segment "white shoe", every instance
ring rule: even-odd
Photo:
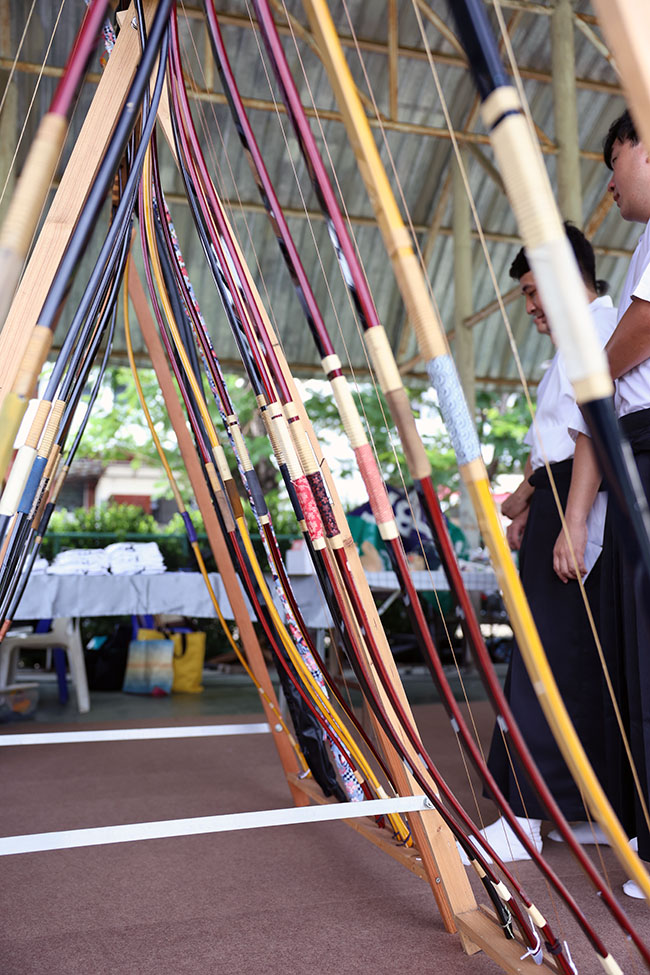
[[[624,893],[628,896],[637,899],[645,899],[645,894],[637,883],[630,879],[624,883],[622,888]]]
[[[636,837],[632,837],[628,842],[628,844],[633,851],[638,853],[638,838]]]
[[[582,822],[571,826],[571,831],[576,841],[582,845],[594,844],[595,845],[610,845],[607,837],[599,824],[595,822]],[[548,834],[548,838],[555,842],[565,842],[558,829],[553,829]]]
[[[531,856],[519,840],[512,829],[504,818],[501,817],[480,832],[500,859],[505,863],[521,860],[530,860]],[[541,820],[517,817],[518,822],[529,835],[538,852],[541,852],[543,843],[540,832]],[[470,837],[471,842],[483,855],[488,863],[492,863],[491,858],[487,855],[474,837]],[[457,843],[463,865],[469,865],[469,861],[461,847]]]

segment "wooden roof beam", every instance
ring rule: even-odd
[[[528,13],[549,16],[553,14],[553,6],[544,5],[533,0],[500,0],[501,7],[512,9]],[[598,20],[596,16],[588,14],[576,14],[580,19],[589,24],[597,24]]]
[[[339,31],[338,35],[342,46],[354,48],[358,45],[359,49],[388,56],[388,45],[384,42],[366,38],[354,38]],[[624,94],[617,83],[600,82],[585,78],[578,78],[575,85],[608,94]],[[554,9],[521,0],[501,0],[501,6],[523,11],[550,15]],[[256,29],[256,23],[246,16],[237,14],[219,13],[220,24],[248,29]],[[452,54],[440,51],[432,51],[433,60],[439,63],[466,69],[467,63],[464,54]],[[552,74],[527,66],[519,66],[518,70],[522,78],[550,84],[552,80]],[[398,56],[413,60],[428,61],[426,51],[422,48],[400,45],[397,49]],[[202,8],[184,6],[184,13],[191,18],[202,19],[204,15]],[[586,14],[576,14],[576,18],[587,24],[598,24],[597,18]],[[284,24],[278,23],[278,30],[281,35],[290,34],[290,29]],[[312,36],[310,31],[303,26],[304,40]],[[426,4],[421,3],[423,11]]]
[[[430,21],[439,32],[451,45],[459,54],[464,61],[466,61],[464,49],[454,33],[437,13],[436,14],[425,0],[415,0],[423,15]]]
[[[398,85],[399,81],[398,72],[398,19],[397,0],[388,0],[388,22],[387,26],[388,38],[388,79],[389,101],[389,116],[393,121],[398,119]]]
[[[478,145],[468,142],[466,147],[495,184],[503,195],[506,193],[502,178],[498,170],[484,153]]]
[[[425,269],[427,269],[436,242],[442,231],[442,221],[451,190],[452,180],[450,167],[446,174],[434,215],[424,241],[422,249],[422,258]],[[412,331],[407,317],[404,313],[400,328],[400,338],[397,357],[398,364],[403,360]],[[465,129],[471,129],[479,118],[480,106],[481,102],[478,96],[474,96],[465,124]],[[521,17],[521,13],[515,12],[511,17],[507,26],[508,33],[512,33],[517,26]],[[499,49],[502,49],[503,41],[499,41]],[[501,178],[499,174],[499,182]]]
[[[368,119],[370,127],[420,136],[449,140],[451,136],[446,128],[430,126],[409,122],[386,119],[377,119],[374,115]],[[243,104],[249,110],[287,114],[284,105],[260,98],[243,97]],[[63,68],[43,66],[32,62],[18,61],[15,66],[16,70],[24,73],[37,75],[42,72],[46,76],[60,78],[63,73]],[[224,94],[203,89],[189,89],[188,94],[190,99],[222,105],[228,104]],[[342,116],[337,110],[315,109],[311,106],[305,106],[305,113],[309,117],[343,124]],[[489,135],[467,131],[456,131],[454,135],[458,141],[464,144],[490,145]],[[581,158],[590,160],[601,161],[603,154],[599,151],[581,150]],[[541,147],[543,153],[552,155],[558,152],[556,145],[542,142]],[[0,70],[9,70],[13,63],[10,59],[0,57]],[[91,73],[86,76],[87,81],[98,83],[100,76]],[[613,93],[622,94],[618,88]]]
[[[597,50],[608,62],[616,71],[616,64],[613,56],[604,42],[589,24],[581,17],[574,13],[574,20],[576,26]]]
[[[624,95],[621,86],[615,82],[610,83],[583,77],[576,78],[576,87],[609,95]],[[465,70],[467,66],[466,59],[460,55],[437,51],[431,51],[434,62]],[[552,73],[529,66],[519,66],[519,74],[525,80],[531,80],[546,84],[552,84]],[[256,25],[246,16],[220,13],[219,18],[222,25],[239,27],[245,29],[254,29]],[[366,38],[356,38],[360,50],[389,56],[389,49],[387,43]],[[412,60],[427,61],[427,55],[424,49],[405,45],[397,45],[397,57]],[[530,11],[534,5],[522,4],[521,0],[501,0],[501,6]],[[343,47],[355,47],[355,41],[350,35],[338,34]],[[203,18],[203,10],[185,7],[184,12],[190,18]],[[45,66],[44,75],[59,77],[62,72],[60,68]],[[576,13],[576,20],[588,24],[596,24],[597,20],[586,15]],[[85,77],[92,83],[98,83],[100,74],[92,72]],[[280,23],[278,29],[281,35],[290,35],[290,27]],[[541,7],[532,12],[551,14],[553,7]],[[2,67],[8,70],[13,62],[9,60]],[[303,27],[306,42],[310,32]],[[43,68],[40,64],[35,67],[37,72]],[[23,66],[28,62],[20,62]]]

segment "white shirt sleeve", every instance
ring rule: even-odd
[[[582,433],[588,436],[591,436],[588,426],[580,409],[576,403],[569,420],[568,425],[568,431],[569,435],[574,442],[577,441],[578,435]]]
[[[632,296],[646,301],[650,301],[650,263],[644,269],[639,280],[633,289]]]
[[[617,318],[617,312],[608,296],[604,296],[593,301],[590,306],[594,323],[599,339],[601,347],[605,347],[611,335],[615,329]],[[588,426],[578,405],[574,404],[568,422],[568,433],[574,443],[580,433],[591,436]],[[648,280],[648,292],[650,296],[650,274]]]

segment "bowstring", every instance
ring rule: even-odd
[[[454,661],[466,704],[471,714],[471,709],[461,672],[460,673],[449,627],[442,608],[438,591],[432,579],[432,571],[426,552],[414,509],[409,494],[409,490],[391,431],[391,421],[386,413],[378,387],[373,367],[369,359],[358,318],[355,313],[353,319],[367,363],[368,370],[387,433],[397,473],[403,488],[405,499],[410,511],[420,550],[425,566],[424,570],[428,573],[448,646]],[[313,93],[295,35],[292,19],[284,5],[284,11],[308,91],[314,114],[328,159],[332,176],[336,186],[344,217],[361,268],[367,281],[359,246],[336,172]],[[347,355],[349,364],[359,396],[359,404],[363,413],[369,437],[379,468],[382,468],[372,431],[360,393],[359,386],[349,355],[346,340],[339,323],[339,334]],[[300,189],[307,218],[311,227],[311,221]],[[477,814],[483,826],[480,810],[476,798]],[[346,296],[351,305],[351,297],[346,287]],[[283,122],[278,112],[278,119],[284,131]],[[261,54],[259,39],[257,43]],[[475,727],[475,734],[478,738],[478,733]]]
[[[17,156],[19,151],[41,82],[46,64],[62,14],[66,0],[61,0],[61,2],[56,19],[43,60],[41,64],[36,83],[28,107],[20,134],[13,156],[11,160],[2,190],[0,193],[0,204],[2,204],[8,185],[16,163]],[[5,93],[8,89],[8,85]]]
[[[439,593],[433,581],[431,568],[426,553],[421,533],[418,527],[416,513],[411,502],[405,477],[402,466],[399,461],[392,438],[391,445],[393,449],[396,468],[404,490],[406,501],[409,507],[422,556],[425,563],[425,570],[428,574],[437,604],[438,611],[442,620],[448,647],[451,653],[458,679],[473,727],[476,740],[483,753],[469,698],[463,677],[445,615],[440,603]],[[333,176],[343,208],[347,225],[363,270],[363,263],[359,251],[359,247],[345,203],[343,194],[329,150],[328,144],[304,64],[302,60],[295,36],[292,31],[296,52],[302,68],[303,74],[309,93],[315,115],[328,158]],[[377,108],[371,85],[370,87],[372,101],[375,106],[380,129],[384,132],[381,116]],[[360,50],[352,22],[348,19],[354,42],[361,58]],[[385,425],[390,435],[390,423],[382,407],[382,413]],[[291,23],[285,6],[285,13],[291,30]],[[409,213],[409,222],[413,233],[415,234],[410,218]],[[402,200],[405,201],[402,192]],[[390,148],[388,150],[390,156]]]
[[[650,829],[650,819],[647,806],[622,720],[619,707],[615,697],[608,669],[584,584],[577,567],[577,561],[566,527],[566,521],[542,437],[539,432],[528,385],[517,349],[510,321],[499,289],[480,220],[458,144],[449,121],[449,113],[439,77],[418,9],[413,0],[413,5],[427,52],[427,56],[449,129],[453,147],[476,225],[484,255],[495,290],[496,296],[528,407],[531,412],[532,424],[537,437],[544,466],[548,475],[554,500],[563,530],[567,538],[587,618],[608,690],[644,817]],[[494,7],[499,9],[499,21],[505,46],[509,56],[512,70],[517,82],[517,88],[531,131],[535,132],[534,126],[505,23],[497,0],[493,0]],[[611,884],[602,856],[601,844],[595,842],[602,871],[611,891]],[[588,822],[595,841],[593,818],[587,804],[583,802]],[[502,736],[511,768],[513,763],[503,731]],[[519,784],[515,774],[518,790]]]
[[[529,388],[524,374],[512,329],[498,285],[486,243],[483,228],[479,218],[455,132],[452,125],[450,115],[417,4],[412,0],[421,35],[423,39],[429,63],[438,93],[465,190],[469,200],[480,240],[506,329],[528,406],[541,448],[544,464],[548,472],[554,498],[561,519],[562,529],[566,527],[556,487],[545,450],[536,423]],[[396,182],[427,285],[435,307],[437,307],[428,278],[427,272],[402,185],[374,94],[373,88],[370,82],[346,0],[341,1],[374,108],[384,144]],[[609,679],[588,600],[581,578],[580,589],[585,604],[589,622],[608,683]],[[529,818],[510,750],[502,728],[501,736],[526,818]],[[513,51],[505,24],[502,17],[500,21],[508,51]],[[476,729],[472,708],[467,704],[479,747],[483,751]],[[605,869],[599,844],[597,844],[598,853],[607,882],[611,890],[611,885]],[[521,98],[527,108],[528,124],[534,129],[526,100]],[[587,808],[587,816],[593,834],[593,823]],[[520,94],[524,93],[520,83]],[[458,664],[454,653],[457,672]],[[556,914],[555,901],[552,897]],[[462,676],[458,674],[462,684]]]
[[[452,123],[449,110],[432,54],[419,8],[416,2],[411,0],[421,34],[449,133],[453,151],[472,213],[486,259],[491,279],[494,286],[518,372],[522,381],[527,404],[534,423],[535,422],[533,405],[511,326],[500,291],[485,239],[484,233],[470,186],[464,161]],[[529,822],[530,818],[513,758],[504,729],[500,728],[501,739],[505,749],[509,765],[525,817]],[[552,904],[558,927],[562,928],[558,913],[556,900],[549,881],[545,879],[546,888]],[[409,212],[399,179],[394,168],[405,210]],[[482,745],[479,739],[478,743],[483,755]],[[504,835],[507,840],[507,832],[504,825]],[[428,276],[425,270],[425,278],[429,285]],[[555,491],[556,501],[559,505],[559,500]],[[421,265],[422,257],[418,247]],[[544,457],[547,468],[549,462]]]
[[[524,390],[528,406],[534,421],[534,413],[531,398],[512,331],[486,244],[483,228],[479,218],[449,111],[432,55],[419,9],[416,2],[412,0],[413,6],[442,108],[465,191],[468,198],[499,304]],[[412,221],[402,184],[377,106],[373,88],[369,78],[346,0],[341,1],[367,86],[372,100],[384,144],[398,189],[427,285],[436,312],[440,318],[439,310],[429,281],[427,272]],[[510,750],[502,728],[501,735],[526,820],[530,819]],[[456,655],[452,654],[462,687],[478,746],[485,762],[484,750],[477,730],[473,713],[460,672]],[[545,879],[546,888],[552,904],[558,927],[562,928],[558,912],[556,900],[549,881]],[[470,784],[471,780],[462,748],[458,740],[458,745]],[[510,847],[507,830],[504,823],[504,837]],[[559,500],[553,483],[553,488],[557,505]],[[548,468],[548,462],[545,456],[545,462]]]
[[[545,469],[548,474],[554,499],[563,529],[567,526],[546,450],[538,427],[529,387],[524,372],[509,316],[503,301],[474,197],[469,182],[462,154],[452,125],[448,106],[433,57],[419,9],[416,2],[412,0],[412,4],[425,47],[429,64],[448,128],[456,161],[469,202],[490,276],[493,285],[515,363],[540,448]],[[521,804],[527,820],[529,816],[509,744],[505,732],[501,728],[501,736]],[[580,589],[587,613],[590,626],[600,657],[604,661],[588,598],[581,579]],[[547,879],[546,882],[547,891],[552,903],[558,926],[562,927],[559,917],[556,900]],[[607,885],[611,891],[611,883],[604,865],[600,844],[596,844],[599,857]],[[587,805],[583,803],[589,824],[593,832],[592,818]],[[529,124],[533,124],[528,113]],[[503,23],[503,28],[507,36],[507,31]]]
[[[611,678],[584,585],[578,569],[576,557],[570,536],[567,530],[564,515],[551,474],[547,459],[544,454],[544,462],[551,481],[552,489],[569,548],[572,561],[594,640],[608,693],[610,698],[639,801],[647,827],[650,831],[650,814],[647,801],[642,788],[638,771],[632,754],[630,745],[612,683]],[[535,132],[533,120],[516,59],[511,44],[504,38],[510,66],[521,103],[524,107],[525,115],[532,132]],[[499,0],[491,0],[502,32],[504,25],[502,10]],[[593,830],[592,819],[586,806],[588,821]]]
[[[245,214],[243,214],[243,206],[236,183],[225,144],[221,128],[216,117],[216,113],[213,104],[212,111],[215,123],[220,134],[225,156],[228,161],[228,165],[242,211],[249,238],[260,276],[264,285],[264,289],[268,297],[268,292],[260,264],[255,246]],[[214,164],[219,174],[219,184],[222,189],[225,184],[223,178],[223,171],[218,161],[212,137],[205,123],[205,114],[201,101],[199,101],[198,113],[201,119],[202,128],[204,132]],[[193,34],[190,27],[189,32],[199,66],[205,82],[205,75],[203,71],[202,62],[195,44]],[[231,228],[233,236],[241,248],[241,240],[235,226]],[[181,0],[181,4],[186,22],[187,23],[189,19],[185,10],[183,0]],[[277,324],[271,306],[271,311],[274,323],[277,331]],[[198,89],[194,80],[192,77],[191,81],[195,88]],[[329,704],[332,708],[335,702],[330,701]],[[187,52],[187,45],[183,43],[183,47]],[[232,206],[229,206],[231,213],[233,212]],[[345,721],[345,718],[339,720]]]
[[[314,238],[314,243],[316,247],[319,254],[319,260],[320,258],[320,252],[319,252]],[[303,205],[306,211],[306,207],[304,203],[304,197],[303,200]],[[202,105],[199,109],[199,111],[202,111]],[[256,41],[257,39],[257,34],[255,33]],[[210,140],[209,133],[208,135],[208,140]],[[277,104],[276,106],[276,114],[277,112]],[[313,227],[312,229],[312,237],[313,235]],[[228,156],[227,152],[226,151],[226,156]],[[198,59],[200,65],[200,59]],[[294,174],[295,172],[295,166],[294,168]],[[321,262],[321,268],[322,266],[322,260]],[[259,45],[259,40],[258,42],[258,47]],[[285,137],[285,142],[286,140],[286,135]],[[323,274],[325,273],[323,269]],[[254,249],[254,245],[253,243],[253,247]],[[250,17],[250,12],[249,15]],[[268,74],[267,77],[268,79]],[[270,80],[269,83],[270,85]],[[225,145],[224,148],[225,150]],[[218,162],[217,165],[218,167]],[[297,180],[297,175],[296,178]],[[310,224],[311,226],[311,221]]]
[[[329,164],[331,175],[335,185],[343,216],[362,272],[368,284],[368,281],[360,250],[352,222],[338,178],[320,116],[295,34],[293,20],[286,7],[283,0],[281,0],[284,12],[308,92],[317,125]],[[365,359],[372,386],[379,403],[396,467],[406,492],[405,480],[401,473],[397,451],[391,432],[391,424],[385,412],[379,391],[374,369],[368,354],[362,331],[356,313],[353,313],[353,321]],[[371,426],[361,401],[361,407],[375,455],[379,464],[375,443],[372,435]],[[354,371],[347,348],[346,338],[341,331],[340,337],[348,356],[348,362],[353,375]],[[345,292],[348,302],[353,311],[352,299],[346,286]],[[359,394],[359,385],[355,375],[356,388]],[[260,44],[257,40],[258,48],[261,54]]]
[[[32,0],[31,5],[19,43],[16,52],[2,97],[0,101],[0,114],[2,113],[16,69],[17,63],[21,53],[22,49],[31,21],[32,16],[35,8],[36,0]]]
[[[343,330],[331,289],[328,277],[325,271],[321,251],[316,240],[312,222],[291,152],[283,118],[280,112],[261,47],[257,31],[253,31],[281,131],[290,160],[296,186],[300,195],[302,206],[307,220],[322,276],[326,286],[330,304],[335,317],[339,339],[345,351],[345,356],[357,395],[357,405],[365,420],[365,429],[379,469],[381,464],[372,430],[372,426],[368,418],[360,387],[350,353],[347,339]],[[352,314],[353,326],[356,330],[360,346],[365,359],[370,381],[377,399],[387,433],[389,443],[406,495],[407,491],[401,472],[394,442],[378,388],[373,366],[368,354],[367,348],[361,332],[349,289],[345,287],[345,296]],[[345,214],[345,218],[361,265],[361,260],[357,243],[351,228],[351,222],[337,182],[337,186]],[[293,24],[287,12],[288,21],[293,37]],[[320,120],[310,91],[311,99],[320,126]],[[251,26],[255,27],[248,7]]]
[[[301,197],[302,204],[309,227],[313,243],[328,294],[331,307],[336,320],[339,335],[344,346],[350,370],[352,373],[357,394],[360,394],[359,384],[354,373],[354,369],[351,363],[348,349],[340,319],[323,262],[322,254],[317,242],[312,222],[308,212],[306,201],[302,190],[284,126],[262,53],[256,31],[254,30],[254,35],[273,101],[296,183]],[[242,216],[248,232],[248,236],[256,259],[258,270],[262,279],[274,322],[277,326],[264,276],[257,257],[257,252],[239,193],[230,162],[228,151],[213,106],[212,110],[214,119],[221,137],[222,144],[241,210]],[[204,125],[204,130],[208,141],[215,166],[220,174],[222,174],[221,167],[216,157],[211,136]],[[353,309],[351,299],[346,289],[346,294],[352,311]],[[198,108],[204,124],[202,104]],[[370,431],[370,426],[366,416],[366,429]],[[370,438],[377,457],[375,446],[370,432]],[[367,358],[367,355],[363,341],[361,345]],[[369,372],[372,367],[368,361]],[[363,409],[363,403],[360,399],[361,408]],[[320,381],[326,382],[324,378]],[[198,57],[199,66],[201,63]],[[237,233],[236,228],[233,233]]]
[[[244,222],[257,269],[267,300],[267,305],[275,330],[276,335],[281,344],[280,333],[274,309],[271,303],[265,276],[261,266],[258,253],[244,208],[232,167],[224,136],[215,111],[214,106],[211,102],[212,112],[212,118],[217,128],[239,206],[238,212]],[[231,202],[226,203],[225,182],[221,165],[218,158],[211,132],[208,128],[202,102],[199,102],[198,113],[210,156],[215,169],[222,202],[233,218],[235,214],[235,209]],[[231,230],[233,235],[243,252],[241,236],[237,228],[237,221],[233,219],[231,223]],[[205,76],[192,31],[190,27],[189,32],[204,82]],[[185,10],[183,0],[180,0],[186,22],[189,28],[189,19]],[[324,607],[323,595],[319,593],[321,606]],[[182,41],[184,51],[187,52],[187,44]],[[193,76],[189,81],[196,87]]]
[[[238,213],[243,219],[251,249],[267,301],[267,306],[281,346],[282,342],[278,330],[274,310],[271,304],[265,277],[262,270],[258,253],[254,243],[248,220],[230,161],[225,139],[216,112],[214,104],[210,101],[213,121],[218,131],[224,155],[226,159],[233,189],[237,197]],[[231,200],[226,196],[226,182],[211,133],[207,126],[206,115],[202,102],[198,101],[198,113],[210,160],[216,173],[216,180],[222,205],[231,217],[232,232],[241,248],[242,244],[241,236],[236,229],[235,208]],[[205,89],[208,92],[207,80],[199,54],[183,0],[181,0],[181,6]],[[195,93],[199,91],[193,73],[190,73],[189,80]],[[189,51],[185,38],[178,38],[186,56]],[[210,48],[210,58],[212,53]]]
[[[464,699],[471,721],[477,743],[484,759],[483,751],[466,687],[460,668],[447,621],[441,605],[438,591],[433,580],[431,567],[426,552],[414,509],[409,496],[409,491],[391,432],[391,422],[387,416],[380,396],[372,368],[368,362],[373,386],[388,434],[396,468],[412,518],[420,549],[435,599]],[[299,48],[293,27],[292,20],[283,1],[284,11],[310,99],[314,116],[317,123],[341,204],[345,220],[362,270],[365,277],[365,272],[360,250],[331,155],[309,79]],[[472,780],[467,771],[468,783],[473,797],[478,819],[483,829],[484,823],[483,818]],[[371,428],[364,410],[366,422],[374,452],[381,469]],[[467,770],[466,757],[456,735],[456,742],[461,754],[461,758]],[[361,327],[355,314],[354,319],[357,332],[361,338]],[[365,342],[361,341],[362,347],[365,352]],[[349,291],[345,288],[350,301]]]
[[[247,0],[247,9],[267,83],[292,169],[295,183],[301,199],[301,203],[310,231],[322,276],[326,286],[330,305],[335,317],[339,338],[343,346],[347,363],[359,400],[359,406],[363,413],[367,432],[376,457],[376,449],[368,420],[361,397],[360,382],[357,378],[346,338],[331,290],[330,284],[323,262],[321,251],[316,240],[316,236],[291,151],[283,117],[278,104],[252,16]],[[377,386],[372,365],[364,342],[357,325],[357,333],[372,385],[376,390]],[[353,323],[357,320],[351,296],[347,287],[344,292],[352,315]],[[350,222],[346,212],[346,219]]]

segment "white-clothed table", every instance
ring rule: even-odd
[[[200,573],[168,572],[157,574],[140,574],[132,576],[115,576],[107,574],[101,576],[36,574],[30,578],[14,618],[20,620],[41,618],[111,616],[161,613],[202,618],[214,618],[216,613]],[[307,625],[312,629],[330,628],[332,622],[314,575],[295,575],[290,577],[293,590]],[[497,589],[495,574],[490,568],[478,565],[462,572],[466,588],[490,593]],[[415,588],[448,590],[448,586],[442,570],[431,572],[413,572]],[[234,618],[220,574],[210,573],[210,579],[221,610],[226,619]],[[397,577],[391,572],[366,574],[371,588],[386,590],[398,590]],[[253,613],[248,600],[244,597],[252,619]]]

